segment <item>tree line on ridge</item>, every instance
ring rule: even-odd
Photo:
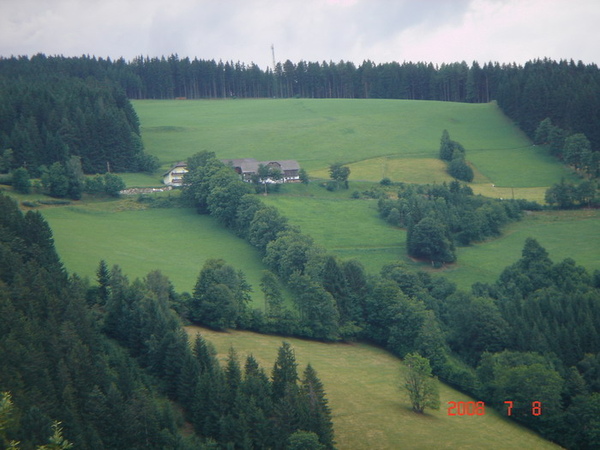
[[[300,97],[311,98],[381,98],[484,103],[496,100],[506,115],[516,122],[532,140],[538,124],[546,118],[551,118],[553,124],[571,133],[584,133],[590,141],[594,152],[600,149],[600,72],[595,64],[563,60],[537,59],[521,65],[510,63],[488,62],[482,65],[476,61],[469,65],[465,62],[436,65],[424,62],[396,62],[378,63],[368,60],[358,65],[350,61],[328,62],[285,61],[272,68],[261,69],[253,63],[180,58],[177,54],[166,57],[138,57],[128,62],[122,58],[115,60],[84,56],[72,58],[39,54],[29,57],[0,58],[0,74],[13,79],[40,73],[54,73],[83,80],[94,79],[118,83],[129,99],[218,98]]]

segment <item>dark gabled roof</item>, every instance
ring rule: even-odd
[[[298,170],[301,168],[296,160],[277,160],[275,161],[265,161],[258,163],[260,164],[267,165],[271,163],[276,163],[280,165],[282,170]]]
[[[240,168],[242,173],[255,173],[258,169],[259,164],[257,160],[253,158],[242,158],[240,159],[225,159],[221,160],[224,164],[232,166],[234,168]]]

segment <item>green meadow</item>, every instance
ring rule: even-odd
[[[501,111],[495,104],[466,104],[446,102],[394,100],[294,99],[259,99],[255,100],[184,101],[133,101],[134,106],[140,118],[144,143],[148,152],[157,156],[165,168],[201,150],[212,150],[221,158],[296,159],[314,177],[327,178],[327,167],[333,162],[351,163],[352,179],[378,182],[385,176],[393,180],[418,183],[449,180],[437,156],[442,129],[447,129],[453,139],[462,143],[467,148],[467,158],[476,171],[475,185],[487,185],[513,189],[546,187],[571,174],[560,164],[548,156],[545,148],[532,146],[526,137]]]
[[[366,183],[350,183],[350,189],[332,193],[314,184],[310,186],[290,185],[284,186],[281,193],[263,197],[263,201],[276,207],[305,233],[313,237],[316,243],[342,258],[354,258],[362,262],[370,273],[377,273],[383,265],[399,261],[413,267],[429,271],[435,275],[443,275],[465,290],[476,282],[494,282],[505,267],[519,259],[526,238],[535,237],[556,263],[570,256],[591,272],[600,268],[600,241],[598,237],[600,211],[594,210],[566,211],[546,211],[526,214],[523,220],[509,225],[500,237],[479,244],[457,248],[458,262],[436,271],[426,264],[413,262],[406,254],[406,231],[388,224],[378,217],[377,200],[355,199],[350,198],[350,191],[365,189]]]
[[[285,185],[281,193],[264,197],[265,202],[278,207],[282,213],[329,251],[344,258],[357,258],[372,272],[380,271],[381,265],[399,260],[429,270],[406,257],[405,231],[390,226],[378,217],[376,201],[350,199],[352,190],[365,190],[386,176],[393,181],[425,183],[450,181],[442,162],[436,158],[441,132],[445,127],[454,139],[464,144],[476,175],[472,187],[476,192],[495,197],[541,200],[547,186],[570,174],[563,166],[550,158],[542,147],[532,147],[529,141],[501,112],[495,104],[464,104],[426,101],[362,100],[259,99],[253,100],[179,101],[135,101],[146,150],[159,158],[164,168],[201,150],[214,150],[219,157],[289,158],[297,159],[313,178],[328,178],[328,164],[337,161],[350,163],[350,189],[331,193],[312,182],[309,186]],[[45,208],[44,213],[53,228],[59,252],[70,270],[92,277],[99,259],[123,266],[130,277],[141,276],[157,267],[170,276],[178,290],[191,291],[203,261],[210,257],[221,257],[245,272],[256,292],[263,264],[252,248],[207,217],[197,216],[191,209],[133,211],[141,206],[131,200],[87,203],[85,207]],[[538,238],[556,260],[571,256],[590,270],[598,268],[598,240],[592,238],[599,222],[597,214],[583,220],[567,219],[573,212],[537,214],[511,226],[501,238],[458,250],[459,262],[440,272],[467,289],[475,281],[493,281],[504,267],[518,259],[524,239],[529,236]],[[128,187],[161,186],[161,172],[154,174],[122,174]]]
[[[199,332],[216,347],[220,361],[224,363],[230,348],[234,347],[241,362],[251,353],[265,370],[270,373],[282,340],[289,342],[294,349],[300,374],[308,363],[314,367],[325,388],[332,411],[337,447],[341,449],[396,449],[400,448],[421,449],[479,449],[483,448],[504,449],[520,448],[535,449],[546,449],[559,448],[530,431],[510,421],[502,414],[487,407],[483,416],[448,416],[448,401],[473,401],[475,400],[441,383],[440,394],[441,407],[439,411],[428,411],[422,415],[412,413],[410,404],[400,389],[405,368],[398,359],[384,350],[365,344],[328,344],[292,338],[284,338],[240,331],[221,333],[198,327],[186,327],[191,340]]]
[[[170,278],[178,292],[192,291],[199,273],[205,261],[211,258],[221,258],[245,274],[248,281],[254,288],[253,297],[256,303],[263,297],[259,287],[261,272],[265,268],[257,251],[243,240],[224,229],[211,217],[198,215],[193,209],[183,208],[161,209],[139,209],[140,205],[131,200],[86,205],[45,208],[41,211],[52,228],[57,251],[68,270],[93,279],[100,260],[104,259],[109,265],[118,264],[131,279],[144,276],[151,271],[158,269]]]

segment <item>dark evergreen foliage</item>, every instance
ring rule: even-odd
[[[38,213],[21,214],[10,199],[0,196],[0,280],[0,352],[2,359],[0,366],[0,391],[10,392],[18,409],[24,414],[9,430],[9,438],[20,440],[24,446],[43,444],[49,435],[51,421],[61,421],[66,438],[78,448],[124,448],[161,448],[175,446],[179,439],[173,414],[134,362],[116,345],[101,334],[86,301],[87,284],[75,276],[68,278],[55,252],[49,228]]]
[[[472,242],[477,242],[489,237],[499,235],[503,226],[510,222],[520,218],[524,209],[533,206],[510,200],[492,199],[474,195],[469,187],[454,181],[449,184],[416,186],[406,185],[400,188],[397,201],[383,197],[377,202],[380,216],[396,226],[407,227],[407,247],[410,255],[439,263],[455,261],[454,249],[455,245],[468,245]]]
[[[66,164],[73,155],[79,157],[84,171],[90,173],[133,171],[148,169],[148,157],[143,153],[137,116],[118,81],[110,77],[107,72],[109,64],[102,69],[101,62],[94,59],[51,57],[37,55],[31,58],[0,58],[0,146],[12,149],[11,167],[25,166],[36,176],[40,175],[41,166],[50,166],[55,163]]]

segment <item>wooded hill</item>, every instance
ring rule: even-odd
[[[600,150],[600,72],[597,65],[571,61],[535,60],[522,65],[490,62],[484,64],[460,62],[438,66],[426,62],[380,63],[365,61],[358,66],[351,62],[293,62],[289,60],[264,70],[252,63],[181,58],[177,54],[159,58],[139,57],[131,61],[106,59],[84,56],[76,58],[39,56],[0,58],[0,75],[14,79],[26,74],[47,72],[64,77],[74,77],[82,79],[110,80],[118,83],[129,99],[216,98],[300,97],[315,98],[375,98],[433,100],[463,102],[487,102],[496,100],[505,113],[512,119],[533,139],[536,127],[546,118],[550,118],[553,124],[569,133],[584,133],[590,141],[594,150]]]
[[[1,171],[24,166],[33,176],[38,177],[44,172],[44,168],[56,163],[66,164],[72,156],[80,157],[82,170],[87,173],[95,173],[155,170],[155,158],[144,154],[140,133],[138,117],[121,87],[115,82],[102,76],[89,77],[70,74],[64,61],[54,64],[52,59],[39,58],[11,67],[2,64],[0,71],[0,141]]]

